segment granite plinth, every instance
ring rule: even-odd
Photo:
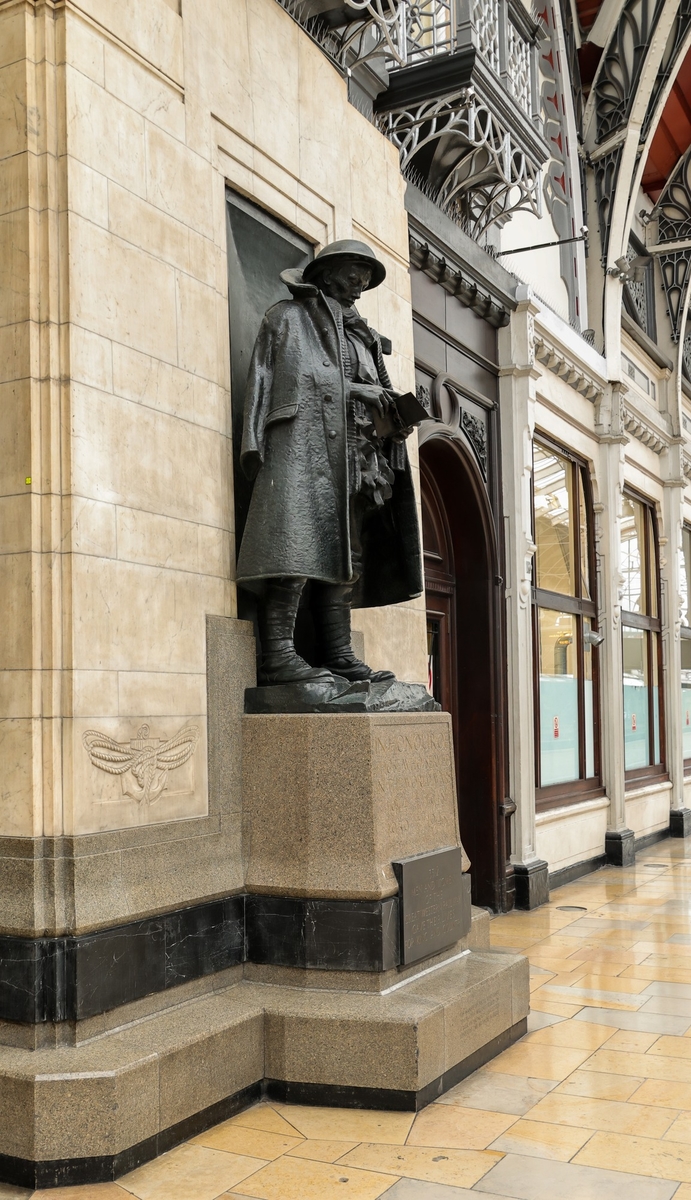
[[[442,709],[423,685],[398,681],[373,683],[366,681],[351,682],[334,675],[331,679],[307,681],[250,688],[245,691],[245,712],[254,714],[301,713],[334,714],[352,712],[372,713],[381,712],[438,712]]]
[[[451,723],[446,713],[381,714],[246,715],[243,719],[243,792],[247,838],[246,890],[251,893],[339,900],[384,900],[399,891],[391,862],[419,853],[460,845]]]
[[[76,1047],[28,1050],[0,1046],[0,1094],[4,1098],[0,1128],[0,1180],[30,1188],[112,1180],[258,1099],[263,1094],[306,1102],[416,1111],[524,1034],[528,1009],[528,961],[521,957],[489,952],[465,953],[440,964],[426,975],[413,975],[387,994],[318,991],[244,981],[121,1028]]]

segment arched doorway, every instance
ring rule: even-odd
[[[510,868],[507,819],[512,806],[505,801],[503,642],[501,619],[501,581],[494,522],[485,485],[466,440],[443,435],[429,437],[420,447],[423,536],[431,688],[444,709],[452,714],[461,836],[472,865],[473,902],[501,911],[513,905],[513,882]]]

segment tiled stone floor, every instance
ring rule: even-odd
[[[512,913],[491,922],[493,946],[526,952],[532,968],[532,1011],[528,1036],[418,1115],[260,1104],[112,1184],[36,1192],[34,1200],[208,1200],[255,1197],[264,1200],[414,1200],[499,1200],[691,1200],[691,841],[666,840],[641,853],[634,869],[606,869],[553,892],[550,904],[531,913]],[[0,1188],[0,1200],[30,1196],[25,1190]]]

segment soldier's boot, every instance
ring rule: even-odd
[[[305,578],[284,578],[271,581],[267,586],[266,594],[260,610],[261,663],[258,680],[260,685],[282,684],[332,678],[328,670],[312,667],[296,652],[294,644],[294,630],[300,598],[305,584]]]
[[[374,671],[354,654],[351,642],[351,603],[353,587],[349,585],[322,585],[315,587],[315,600],[313,612],[317,632],[320,661],[332,674],[340,676],[350,681],[391,682],[396,678],[391,671]]]

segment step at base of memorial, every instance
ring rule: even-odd
[[[525,1034],[529,1002],[528,961],[521,956],[482,950],[458,952],[381,993],[289,987],[245,980],[75,1046],[30,1050],[0,1046],[0,1092],[3,1121],[0,1131],[0,1180],[26,1187],[36,1188],[112,1180],[265,1096],[287,1102],[417,1111]]]

